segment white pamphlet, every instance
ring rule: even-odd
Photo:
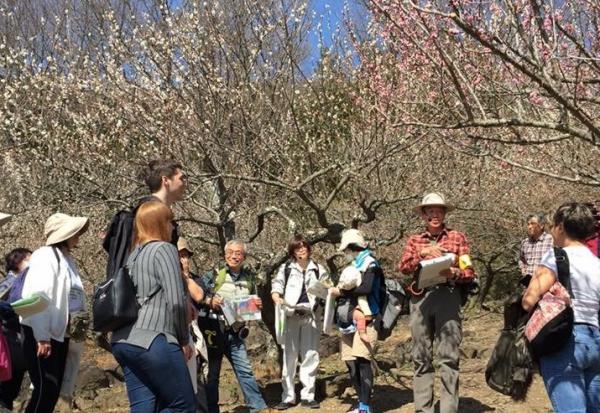
[[[286,313],[284,305],[276,304],[275,309],[275,328],[276,340],[279,345],[284,345],[284,339],[286,323]]]
[[[309,285],[307,289],[308,293],[322,299],[327,299],[328,289],[332,286],[331,283],[323,280],[313,280]]]
[[[336,306],[336,300],[329,290],[326,300],[326,303],[324,312],[323,333],[327,334],[329,335],[332,331],[334,324],[334,317]]]
[[[419,264],[419,269],[417,281],[417,288],[422,289],[446,282],[447,278],[439,275],[440,272],[451,267],[454,263],[456,259],[456,254],[450,253],[437,258],[430,259],[421,261]]]

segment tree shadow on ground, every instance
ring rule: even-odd
[[[411,389],[398,387],[386,384],[387,385],[377,385],[375,386],[371,404],[374,412],[383,412],[397,409],[413,401],[413,394]],[[352,401],[356,404],[356,399]]]
[[[476,413],[493,412],[497,410],[492,407],[482,403],[478,400],[470,397],[461,397],[459,401],[459,406],[458,411],[462,413]],[[436,412],[439,412],[439,400],[436,406]]]

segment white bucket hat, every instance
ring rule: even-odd
[[[341,242],[340,246],[337,251],[344,251],[349,245],[353,244],[358,246],[362,248],[367,248],[368,245],[364,238],[364,237],[360,231],[356,229],[348,229],[342,233]]]
[[[434,192],[430,193],[427,193],[422,199],[421,203],[417,206],[413,208],[413,211],[419,215],[422,213],[422,208],[429,206],[437,206],[444,207],[446,210],[448,212],[454,209],[454,206],[446,203],[443,195],[439,193]]]
[[[194,254],[193,252],[189,247],[186,239],[182,237],[179,237],[177,244],[177,250],[179,251],[186,250],[189,254],[190,258]]]
[[[0,226],[4,225],[12,219],[12,215],[0,212]]]
[[[68,239],[77,234],[80,234],[86,231],[89,225],[89,219],[86,217],[75,217],[60,213],[55,213],[48,218],[45,224],[44,233],[47,238],[46,241],[46,245],[51,245],[59,243]]]

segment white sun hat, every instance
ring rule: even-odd
[[[356,229],[347,229],[342,234],[340,246],[337,251],[344,251],[349,245],[353,244],[358,246],[362,248],[367,248],[368,245],[364,238],[364,237],[360,231]]]
[[[89,220],[87,217],[76,217],[61,213],[55,213],[48,218],[45,224],[44,230],[44,234],[46,237],[46,245],[53,245],[67,240],[77,234],[81,234],[88,230]]]
[[[450,205],[451,204],[446,203],[444,196],[441,194],[436,192],[426,193],[422,199],[421,203],[413,208],[414,212],[420,215],[422,212],[422,208],[429,206],[435,206],[444,207],[446,210],[448,212],[454,209],[454,206]]]

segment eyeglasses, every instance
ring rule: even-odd
[[[244,256],[244,252],[242,251],[235,251],[227,250],[225,253],[226,256],[238,257],[242,257]]]

